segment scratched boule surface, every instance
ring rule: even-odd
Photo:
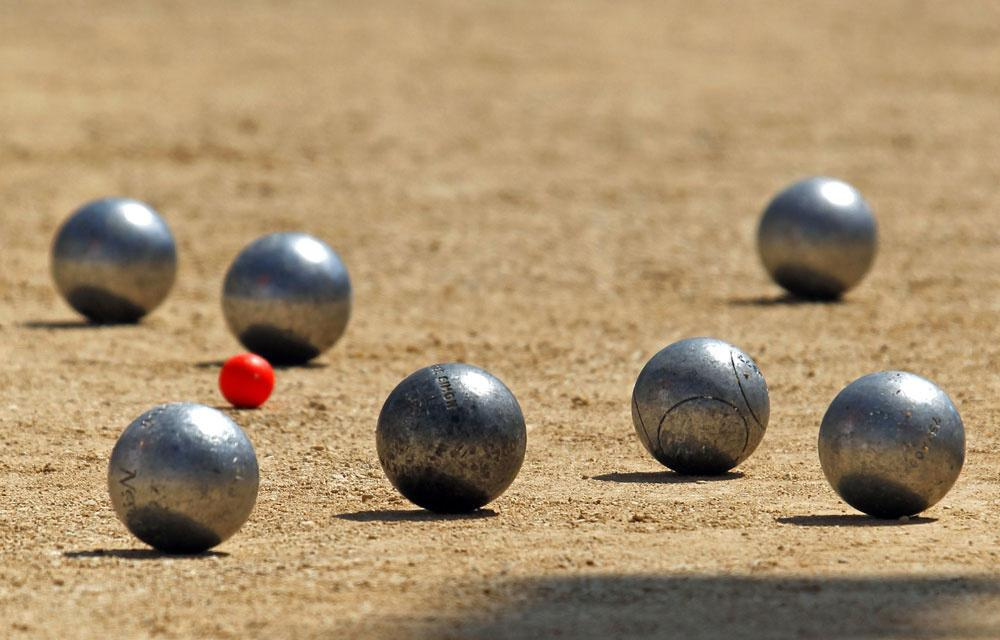
[[[1000,304],[1000,109],[1000,10],[991,2],[519,3],[200,3],[184,1],[160,5],[0,3],[0,637],[656,637],[997,637],[997,537],[1000,395],[996,319]],[[354,289],[352,318],[343,339],[311,367],[280,370],[274,395],[262,410],[229,413],[248,432],[259,457],[261,482],[257,508],[243,529],[206,558],[163,558],[147,552],[116,520],[106,492],[106,461],[117,436],[135,417],[161,401],[222,404],[215,387],[219,363],[240,348],[225,328],[219,298],[226,265],[250,239],[280,230],[305,230],[330,244],[346,262]],[[407,374],[432,362],[467,361],[498,375],[515,393],[528,424],[528,449],[520,475],[489,512],[465,519],[420,516],[382,477],[374,445],[375,420],[386,396]],[[819,423],[830,400],[851,380],[878,369],[911,370],[934,381],[952,397],[966,425],[966,467],[952,491],[921,519],[873,527],[840,502],[825,483],[815,450]],[[629,398],[638,370],[663,345],[698,334],[717,337],[744,349],[766,375],[772,408],[767,433],[752,457],[720,481],[684,481],[668,474],[644,452],[631,425]],[[85,201],[112,193],[150,202],[178,239],[179,275],[169,299],[138,326],[82,328],[49,282],[48,243],[64,217]],[[780,292],[757,262],[754,235],[760,210],[781,187],[805,175],[834,175],[858,187],[878,218],[881,245],[872,271],[842,304],[774,304]]]
[[[169,553],[198,554],[216,546],[238,531],[252,512],[259,488],[259,472],[255,452],[246,434],[229,418],[216,409],[193,403],[167,403],[155,407],[133,420],[116,442],[109,459],[107,483],[111,502],[118,518],[134,535],[156,549]]]
[[[376,429],[376,452],[387,479],[407,498],[417,505],[438,513],[472,513],[499,497],[516,478],[524,460],[526,445],[526,424],[516,398],[500,380],[483,370],[465,363],[442,363],[423,368],[406,377],[389,395],[379,413]]]
[[[765,379],[750,357],[732,345],[714,338],[686,338],[662,349],[644,365],[637,378],[631,397],[631,414],[637,438],[654,458],[671,469],[687,475],[719,475],[729,471],[750,456],[763,438],[769,417],[769,397]]]

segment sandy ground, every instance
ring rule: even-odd
[[[0,2],[0,637],[649,638],[1000,638],[997,511],[1000,380],[996,374],[1000,269],[1000,8],[993,2],[276,2]],[[183,400],[222,405],[215,387],[219,361],[240,350],[220,317],[222,273],[237,250],[261,233],[290,229],[309,230],[335,246],[350,267],[356,312],[344,340],[310,367],[280,370],[277,393],[262,410],[231,413],[255,442],[263,474],[258,506],[245,528],[210,555],[161,557],[130,537],[111,511],[104,478],[109,451],[122,428],[156,402]],[[530,425],[526,464],[508,493],[473,518],[438,517],[415,509],[395,493],[381,474],[374,448],[374,422],[384,397],[407,373],[435,361],[468,361],[494,372],[516,392]],[[969,455],[961,479],[941,503],[910,523],[871,521],[840,503],[821,475],[815,445],[819,420],[836,391],[863,373],[905,368],[934,379],[951,394],[966,422]],[[641,449],[630,421],[630,388],[644,361],[665,344],[690,335],[712,335],[739,345],[758,361],[771,387],[772,420],[760,449],[736,473],[711,482],[667,473]],[[182,265],[168,302],[138,326],[96,328],[82,324],[53,291],[47,250],[56,227],[81,202],[111,193],[153,202],[178,236]],[[791,180],[810,174],[837,175],[859,186],[879,216],[883,244],[873,272],[842,304],[787,304],[758,264],[752,237],[759,212],[773,193]]]

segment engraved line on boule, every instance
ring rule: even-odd
[[[647,442],[652,446],[652,442],[647,429],[642,418],[640,409],[636,400],[633,395],[632,401],[638,418]],[[659,446],[657,443],[657,447]]]
[[[659,422],[657,432],[657,448],[662,454],[660,439],[664,422],[669,414],[683,404],[694,401],[706,399],[710,400],[717,401],[730,407],[735,411],[737,416],[743,421],[745,429],[745,442],[743,451],[745,451],[749,442],[749,426],[738,407],[731,403],[723,399],[708,395],[700,395],[684,399],[674,404],[664,413]]]
[[[735,365],[735,356],[731,350],[731,363],[740,392],[749,411],[754,420],[761,429],[764,428],[760,421],[753,410],[749,402],[741,382],[739,374]]]

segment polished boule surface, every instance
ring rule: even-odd
[[[523,462],[526,446],[526,428],[521,410],[512,392],[498,379],[486,371],[467,364],[452,363],[428,366],[408,376],[389,395],[378,418],[376,441],[379,460],[389,480],[403,495],[416,504],[432,511],[454,513],[473,511],[498,497],[514,480]]]
[[[708,338],[691,338],[669,345],[651,358],[639,374],[634,387],[632,401],[633,424],[640,440],[648,452],[667,467],[684,474],[709,475],[724,473],[744,461],[758,446],[766,430],[770,409],[768,391],[764,377],[752,359],[736,347],[719,340]]]
[[[88,203],[73,213],[58,230],[51,251],[51,272],[59,292],[74,309],[92,321],[100,323],[122,323],[135,322],[158,306],[167,296],[174,283],[177,267],[176,244],[170,230],[160,216],[147,204],[127,198],[107,198]]]
[[[886,518],[914,515],[934,505],[946,494],[958,478],[964,462],[965,448],[964,426],[958,411],[946,393],[930,381],[911,373],[898,371],[885,371],[864,376],[844,388],[831,403],[822,421],[819,436],[819,456],[825,476],[835,490],[848,504],[870,515]]]
[[[229,328],[245,347],[275,364],[301,364],[319,355],[334,345],[344,332],[351,313],[351,286],[347,270],[340,258],[328,245],[305,233],[284,232],[266,235],[254,241],[237,256],[226,274],[223,290],[223,310]]]
[[[259,480],[258,464],[252,444],[242,429],[224,414],[207,406],[189,403],[172,403],[154,407],[132,422],[121,435],[112,452],[107,475],[109,491],[116,515],[136,537],[162,551],[172,553],[198,553],[217,545],[234,534],[248,518],[255,504]]]
[[[759,255],[771,277],[792,294],[802,297],[828,299],[836,298],[859,283],[872,266],[877,250],[877,225],[869,206],[856,189],[843,181],[826,177],[813,177],[795,183],[777,195],[767,207],[760,221],[757,239]]]

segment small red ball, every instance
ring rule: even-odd
[[[273,369],[267,360],[255,354],[249,353],[243,353],[230,358],[224,363],[219,376],[219,387],[225,399],[237,408],[256,408],[263,404],[268,398],[273,390],[275,378]]]

